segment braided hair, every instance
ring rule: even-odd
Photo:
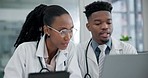
[[[109,11],[111,13],[113,7],[112,6],[110,3],[101,1],[94,1],[94,2],[86,6],[85,7],[85,11],[84,12],[87,18],[88,19],[91,15],[93,13],[99,11]]]
[[[14,45],[14,47],[16,47],[20,44],[24,42],[35,41],[39,41],[41,36],[43,36],[44,32],[43,31],[43,26],[46,25],[51,26],[51,25],[53,22],[55,17],[59,16],[63,14],[69,14],[63,7],[56,5],[52,5],[48,6],[43,4],[41,4],[38,6],[28,14],[26,18],[25,23],[24,23],[20,33]]]

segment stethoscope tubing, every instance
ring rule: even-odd
[[[42,60],[41,62],[41,57],[38,57],[41,67],[42,67],[40,71],[39,70],[40,74],[43,70],[47,70],[49,72],[51,71],[47,68],[43,67]]]
[[[87,56],[89,46],[92,40],[92,38],[91,38],[88,43],[85,51],[85,57],[86,61],[85,59],[86,63],[86,69],[87,71],[84,77],[85,78],[89,77],[90,78],[91,78],[91,75],[89,73],[88,63]]]

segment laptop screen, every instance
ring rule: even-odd
[[[148,78],[148,54],[139,54],[137,55],[110,55],[106,56],[105,63],[104,62],[103,74],[102,72],[103,77],[101,78]]]

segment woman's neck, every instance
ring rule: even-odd
[[[55,56],[58,50],[58,48],[54,46],[50,40],[46,39],[46,43],[48,54],[49,59],[48,57],[49,62],[50,64],[51,59]]]

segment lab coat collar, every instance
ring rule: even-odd
[[[120,41],[113,38],[112,39],[112,47],[115,49],[122,49],[121,44],[120,46]]]
[[[97,66],[98,66],[98,65],[95,53],[94,54],[93,49],[91,45],[92,44],[89,44],[88,51],[87,50],[87,55],[88,59],[92,60]],[[88,46],[88,41],[87,44]],[[86,47],[87,47],[87,46],[86,45]]]
[[[40,39],[36,53],[37,58],[38,57],[47,58],[48,57],[47,48],[44,47],[46,47],[45,40],[45,35],[42,35],[44,36]],[[60,60],[58,64],[59,64],[64,61],[66,60],[68,52],[67,50],[59,50],[56,55],[58,56],[56,57],[60,59]],[[56,61],[58,61],[57,59]]]
[[[123,51],[121,43],[119,40],[112,38],[112,50],[111,48],[110,54],[119,54]]]
[[[45,35],[42,35],[44,36],[40,39],[36,53],[36,56],[42,57],[46,56],[44,57],[48,57],[48,55],[46,51],[47,51],[47,48],[44,47],[46,47],[45,40]],[[59,52],[65,55],[69,52],[65,50],[59,50],[58,52]],[[46,49],[46,50],[45,51],[45,49]],[[57,53],[57,54],[58,54],[59,53]]]
[[[112,48],[110,52],[110,54],[114,53],[116,51],[118,53],[122,50],[122,46],[120,45],[120,41],[117,40],[113,38],[111,38],[112,40]],[[93,62],[97,65],[99,64],[97,63],[95,53],[92,52],[93,50],[92,46],[89,44],[88,52],[87,56],[90,60],[95,61]],[[87,43],[88,45],[88,42]]]
[[[40,40],[37,48],[36,55],[36,56],[40,57],[44,57],[44,54],[45,50],[44,52],[45,46],[45,35],[43,35]],[[45,56],[48,57],[48,56],[49,55]]]

